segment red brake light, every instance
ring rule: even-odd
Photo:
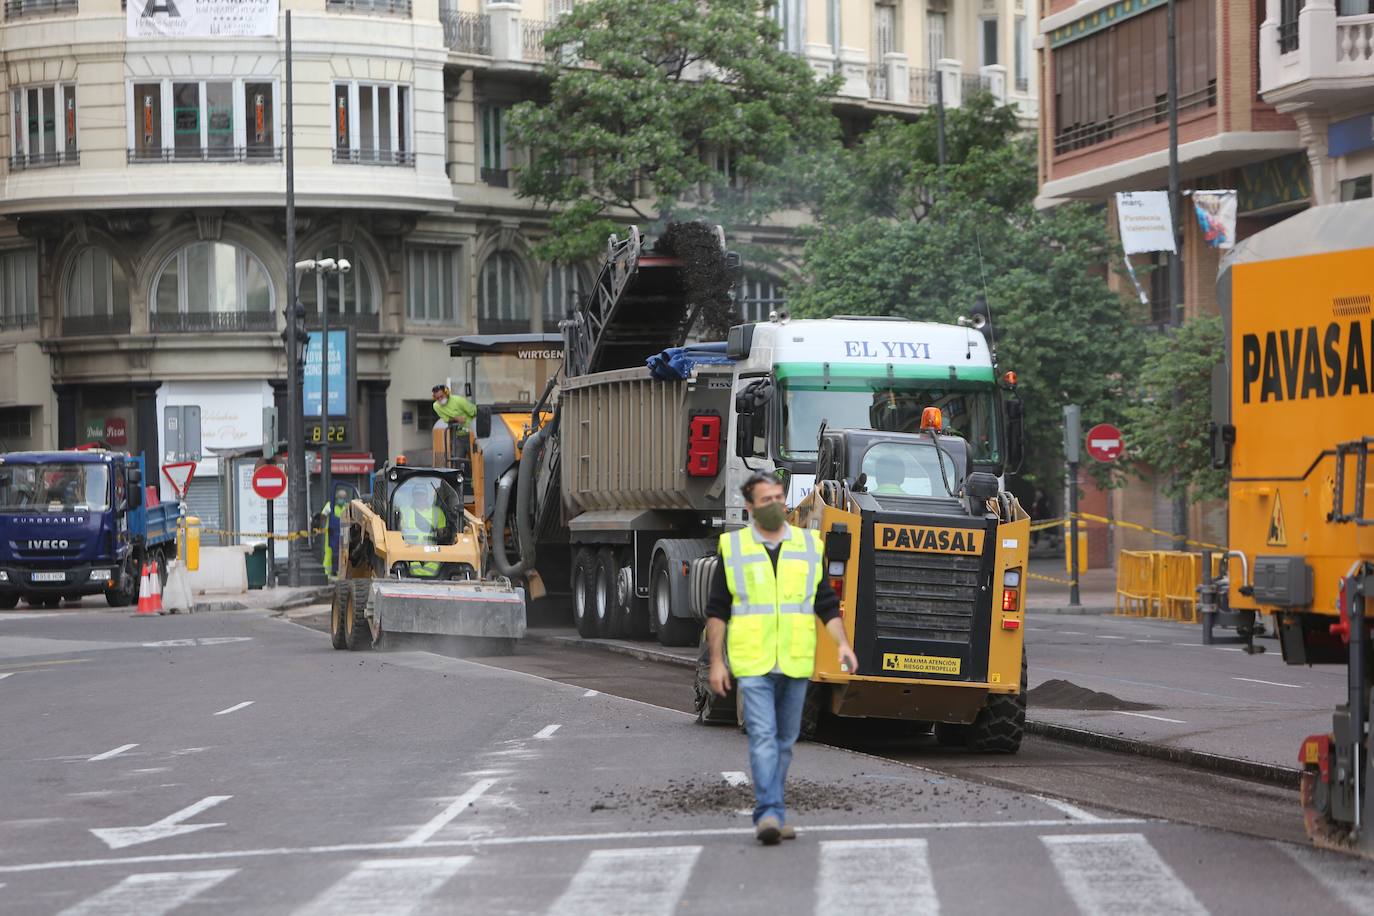
[[[1004,588],[1002,599],[1002,610],[1016,612],[1019,608],[1019,594],[1017,589],[1009,588]]]
[[[843,577],[831,577],[829,581],[832,588],[838,596],[843,597]]]
[[[1003,629],[1012,631],[1019,630],[1022,622],[1018,619],[1012,618],[1014,619],[1004,619],[1002,622],[1002,627]]]

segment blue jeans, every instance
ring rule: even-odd
[[[779,673],[770,673],[765,675],[737,678],[738,689],[743,699],[744,716],[748,739],[751,770],[756,802],[752,818],[756,825],[763,817],[771,816],[784,823],[784,785],[794,745],[799,735],[804,702],[809,680],[804,678],[791,678]]]

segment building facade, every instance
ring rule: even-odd
[[[175,456],[167,431],[168,407],[200,406],[203,449],[190,500],[210,528],[238,528],[223,455],[260,443],[262,407],[285,404],[284,308],[293,282],[284,244],[286,92],[284,16],[268,38],[130,37],[124,4],[115,0],[6,0],[0,34],[0,432],[0,449],[70,447],[91,440],[146,454],[153,480],[159,463]],[[545,217],[511,189],[520,158],[505,136],[510,106],[536,96],[545,81],[543,35],[572,0],[281,0],[291,12],[297,258],[345,257],[354,268],[323,285],[331,326],[350,328],[354,361],[347,436],[336,445],[336,473],[357,478],[388,455],[427,447],[432,384],[458,374],[442,341],[459,333],[551,330],[590,279],[589,266],[541,264],[530,252],[546,230]],[[786,45],[822,72],[845,75],[836,105],[860,120],[885,112],[912,115],[931,103],[938,72],[948,105],[980,86],[1036,115],[1030,52],[1034,13],[1019,0],[864,2],[785,0],[776,9]],[[785,298],[783,278],[749,273],[739,291],[746,314],[760,318]],[[309,277],[299,289],[311,326],[318,325],[320,294]]]
[[[1367,0],[1176,0],[1179,130],[1178,151],[1182,189],[1236,189],[1239,240],[1313,204],[1368,195],[1368,174],[1374,170],[1374,20]],[[1115,191],[1166,190],[1168,181],[1166,0],[1043,0],[1037,45],[1041,90],[1039,160],[1041,206],[1074,199],[1100,204],[1112,232],[1116,231]],[[1182,249],[1184,317],[1216,313],[1215,280],[1223,251],[1208,246],[1185,198]],[[1147,477],[1111,494],[1114,516],[1172,531],[1172,504]],[[1162,326],[1170,322],[1168,254],[1133,256],[1149,299],[1145,323]],[[1190,535],[1204,541],[1225,542],[1224,507],[1205,503],[1192,509]],[[1143,548],[1165,543],[1146,535],[1124,531],[1112,534],[1116,548]],[[1106,544],[1096,544],[1095,556],[1106,559]]]

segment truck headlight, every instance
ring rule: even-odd
[[[9,577],[7,571],[0,570],[0,582],[9,582]]]
[[[90,572],[89,579],[93,581],[102,581],[112,579],[111,570],[107,569],[95,569]]]

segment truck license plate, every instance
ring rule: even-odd
[[[41,582],[60,582],[65,581],[66,577],[65,572],[35,572],[31,574],[31,580]]]
[[[961,659],[957,657],[942,657],[919,655],[885,653],[882,658],[882,667],[884,671],[894,671],[908,673],[926,673],[946,675],[959,675],[961,668]]]

